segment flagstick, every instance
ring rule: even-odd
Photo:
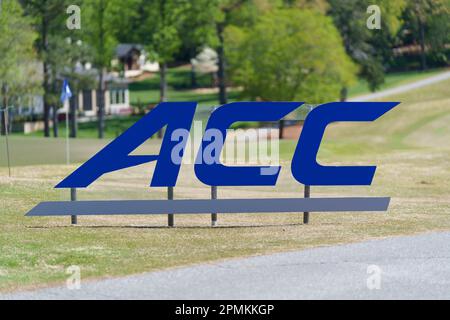
[[[69,126],[69,113],[70,105],[69,100],[72,96],[68,81],[64,80],[61,96],[61,101],[63,104],[63,108],[65,108],[66,135],[66,164],[70,166],[70,149]],[[76,188],[71,188],[71,201],[76,201],[77,197]],[[71,224],[76,226],[77,222],[77,216],[72,214],[71,219]]]
[[[68,108],[69,110],[68,101],[67,99],[64,103],[64,107],[67,107],[65,111],[66,133],[66,164],[70,166],[70,151],[69,130],[69,115]],[[71,188],[71,201],[76,201],[76,190],[75,188]],[[77,222],[77,216],[71,216],[71,224],[76,226]]]
[[[66,109],[66,131],[66,162],[68,166],[70,163],[70,148],[69,129],[69,115],[68,108],[69,110],[68,104],[68,100],[66,100],[65,104],[64,102]]]
[[[9,113],[8,115],[7,111],[8,108],[6,106],[4,110],[0,110],[4,112],[4,118],[5,134],[6,152],[7,156],[7,160],[8,168],[9,178],[11,178],[11,168],[10,157],[9,146],[8,129],[9,131],[8,124],[9,126],[7,118],[9,117]]]

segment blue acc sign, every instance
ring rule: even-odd
[[[160,104],[97,154],[57,185],[57,188],[86,188],[103,175],[110,172],[154,161],[157,162],[151,183],[152,187],[175,187],[186,147],[197,104],[193,102]],[[346,197],[338,198],[197,199],[183,200],[125,200],[41,202],[26,215],[31,216],[160,214],[169,213],[173,214],[238,213],[327,212],[386,211],[391,198],[383,197]],[[281,169],[277,166],[227,166],[220,162],[220,155],[225,142],[228,128],[236,121],[277,121],[301,106],[300,102],[239,102],[222,106],[213,112],[208,122],[195,163],[195,173],[199,180],[208,185],[215,186],[275,186]],[[376,170],[375,166],[321,166],[316,159],[326,127],[332,122],[359,121],[373,121],[395,107],[398,103],[392,102],[347,102],[345,103],[331,103],[318,106],[308,114],[292,161],[291,171],[295,179],[300,183],[311,186],[328,186],[371,185]],[[167,127],[159,154],[153,155],[129,155],[138,147],[163,127]],[[213,150],[213,159],[205,157],[205,150]]]
[[[151,183],[151,187],[172,187],[176,185],[181,163],[180,161],[174,161],[174,152],[182,158],[197,105],[195,102],[169,102],[160,104],[154,109],[60,183],[56,188],[86,188],[104,174],[114,171],[153,161],[157,162]],[[395,102],[335,102],[321,105],[312,110],[307,117],[293,157],[291,169],[294,178],[302,184],[315,186],[371,185],[376,170],[376,166],[323,166],[317,163],[316,157],[326,128],[331,122],[362,121],[373,121],[399,104]],[[216,186],[275,186],[281,167],[273,166],[266,170],[256,166],[226,166],[216,157],[217,161],[205,161],[203,150],[207,150],[212,143],[215,147],[215,153],[219,156],[227,134],[227,129],[236,121],[278,121],[302,105],[300,102],[238,102],[224,105],[215,110],[209,119],[195,166],[195,172],[198,179],[207,185]],[[131,155],[129,154],[166,125],[167,129],[158,155]],[[221,133],[222,141],[213,141],[208,132],[216,131]]]

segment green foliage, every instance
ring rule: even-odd
[[[449,14],[450,6],[449,8],[450,2],[447,0],[415,0],[409,2],[407,8],[410,12],[414,14],[418,20],[424,23],[433,19],[434,15],[437,15],[445,13]]]
[[[83,3],[83,28],[82,26],[84,40],[88,43],[92,51],[94,65],[99,69],[105,69],[109,68],[112,59],[114,55],[114,50],[117,43],[115,37],[114,28],[117,0],[89,0],[84,2]]]
[[[249,27],[255,23],[261,15],[281,6],[281,0],[196,0],[191,3],[188,13],[188,17],[184,24],[183,31],[184,41],[188,41],[200,48],[206,45],[215,48],[220,44],[217,32],[217,26],[220,24],[224,26],[230,25],[234,25],[242,27]]]
[[[36,46],[42,60],[46,60],[48,38],[46,37],[65,31],[66,27],[66,15],[65,15],[67,7],[72,4],[80,4],[82,0],[20,0],[24,9],[25,14],[32,20],[34,28],[38,35]]]
[[[331,19],[317,11],[289,9],[291,10],[278,10],[262,16],[260,20],[253,28],[245,30],[234,28],[227,29],[227,51],[230,62],[233,82],[244,88],[244,94],[253,99],[280,101],[305,100],[309,103],[320,103],[338,99],[341,87],[347,85],[353,80],[356,68],[346,54],[342,44],[342,40]]]
[[[194,101],[198,102],[196,118],[202,120],[207,120],[210,114],[211,108],[219,105],[217,93],[213,90],[204,88],[211,86],[211,75],[202,75],[197,78],[198,84],[203,88],[192,90],[187,90],[190,86],[190,68],[182,67],[168,68],[166,78],[168,87],[167,96],[169,101]],[[160,79],[160,74],[156,74],[152,77],[141,81],[130,83],[130,99],[133,106],[149,109],[147,108],[158,103],[160,99],[160,93],[159,89]],[[239,97],[239,90],[233,90],[228,93],[229,101],[236,101]]]
[[[109,10],[108,8],[110,25],[109,26],[115,37],[119,43],[139,43],[141,34],[139,32],[145,18],[143,14],[144,10],[143,6],[141,4],[142,0],[109,0]]]
[[[68,78],[70,82],[72,90],[77,91],[94,85],[93,80],[90,76],[85,76],[78,74],[73,70],[76,62],[92,60],[91,52],[88,48],[87,43],[82,41],[88,38],[89,30],[90,8],[88,3],[93,4],[93,1],[86,1],[85,7],[83,0],[59,0],[55,1],[45,0],[21,0],[28,18],[33,22],[33,27],[38,33],[38,37],[35,45],[40,57],[41,61],[47,65],[47,83],[44,83],[45,97],[47,103],[53,106],[59,106],[60,87],[63,77]],[[88,32],[83,32],[79,30],[69,30],[66,26],[68,16],[65,11],[69,5],[76,5],[81,6],[86,14],[82,16],[82,28]]]
[[[285,6],[289,8],[289,7],[305,9],[312,9],[320,11],[322,13],[326,13],[329,7],[329,5],[326,0],[283,0],[284,7]]]
[[[329,0],[329,14],[333,19],[336,26],[339,30],[344,40],[344,44],[347,52],[360,67],[360,71],[359,75],[367,81],[370,88],[374,91],[380,87],[384,81],[385,68],[384,64],[388,59],[392,57],[392,50],[393,38],[396,34],[401,24],[400,18],[406,4],[405,0],[382,0],[375,2],[381,8],[381,30],[372,30],[368,29],[366,24],[368,17],[367,10],[368,6],[374,4],[373,1],[365,0],[348,0],[344,1],[336,0]]]
[[[36,33],[32,30],[31,19],[23,16],[23,10],[17,0],[11,0],[2,3],[0,15],[0,87],[4,85],[8,85],[8,95],[19,95],[36,92],[39,80],[37,73],[36,65],[30,62],[35,58],[34,54],[33,45],[36,38]]]
[[[191,89],[191,68],[183,66],[179,67],[171,68],[167,70],[167,81],[169,89],[180,90],[184,90]],[[159,90],[160,82],[160,75],[156,74],[151,77],[142,81],[130,83],[130,88],[140,91],[149,90]],[[197,83],[200,88],[205,88],[212,87],[212,74],[198,74],[197,77]]]
[[[382,18],[382,29],[386,29],[391,36],[395,36],[401,27],[403,22],[401,18],[403,12],[407,4],[407,0],[379,0],[375,3],[380,6]],[[371,1],[366,1],[367,5],[373,4]]]
[[[166,63],[172,61],[175,55],[180,48],[181,44],[180,32],[182,23],[186,17],[186,12],[189,6],[189,1],[185,0],[140,0],[137,4],[138,11],[132,17],[138,21],[140,25],[132,32],[136,32],[138,41],[146,46],[148,51],[152,54],[154,59],[161,63]]]
[[[416,40],[419,41],[420,23],[424,26],[426,35],[425,40],[426,44],[433,50],[441,50],[445,45],[450,43],[450,0],[417,0],[409,3],[405,14],[405,18],[407,21],[407,27],[411,28]]]

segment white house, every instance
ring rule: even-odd
[[[104,93],[105,115],[124,115],[129,114],[133,111],[130,105],[130,95],[128,87],[128,81],[109,76],[106,80],[106,89]],[[84,90],[78,93],[77,101],[78,111],[80,116],[93,117],[97,116],[99,105],[99,92],[95,89],[90,89],[88,90]],[[65,103],[64,107],[59,110],[60,113],[66,113],[69,105]]]
[[[150,73],[159,72],[159,63],[148,60],[148,53],[145,51],[143,46],[139,44],[119,44],[116,49],[116,58],[112,61],[112,65],[117,67],[120,64],[123,69],[124,77],[127,78],[134,78],[138,77],[147,72]]]

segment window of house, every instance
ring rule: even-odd
[[[92,102],[92,92],[89,90],[84,90],[83,93],[83,110],[86,111],[90,111],[93,109]]]
[[[116,95],[116,103],[119,104],[121,103],[120,96],[120,90],[117,90],[115,91]]]
[[[110,101],[112,105],[120,104],[124,104],[126,101],[126,91],[123,89],[115,89],[110,91]]]

